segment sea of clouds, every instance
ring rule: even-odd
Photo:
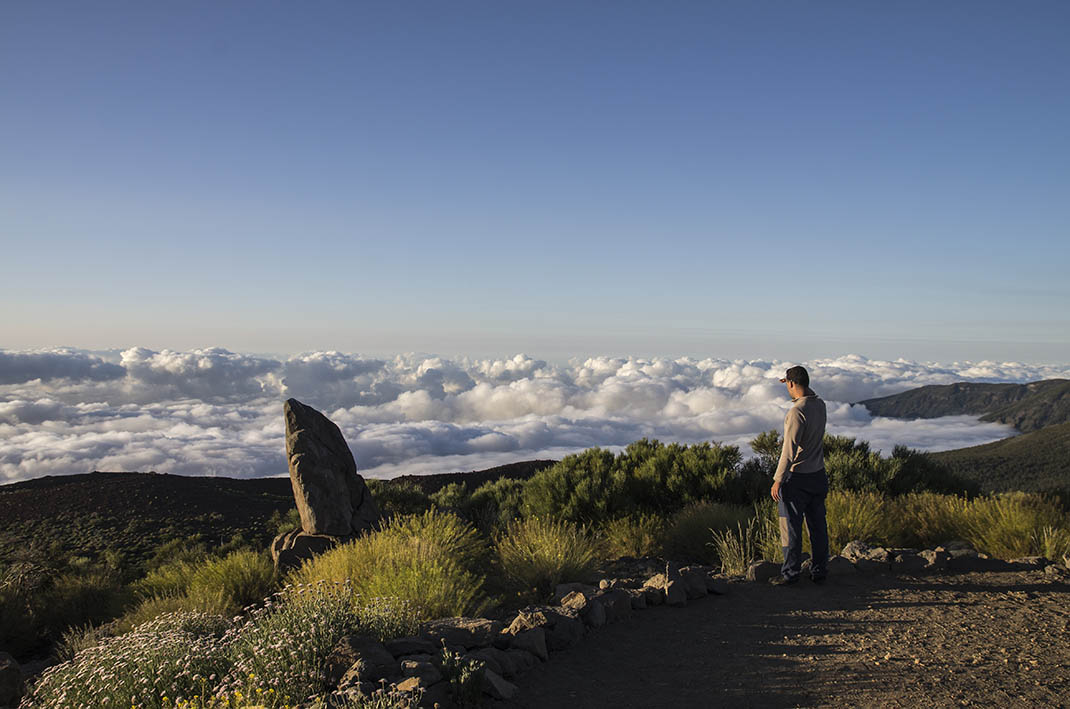
[[[560,457],[593,446],[618,448],[644,436],[687,443],[714,440],[742,446],[761,430],[780,429],[789,401],[778,379],[793,361],[599,357],[556,365],[520,354],[510,359],[456,359],[410,354],[380,359],[336,352],[313,352],[282,359],[237,353],[218,348],[189,351],[155,351],[138,347],[111,355],[78,350],[0,351],[0,484],[49,475],[105,470],[250,477],[286,474],[281,402],[292,396],[324,412],[341,427],[361,471],[369,477],[475,470],[521,460]],[[929,451],[986,443],[1013,434],[1012,428],[963,416],[909,422],[872,416],[854,402],[926,385],[956,382],[1023,382],[1070,375],[1070,366],[988,362],[941,364],[847,356],[807,361],[814,389],[828,402],[829,432],[862,438],[888,453],[898,443]]]

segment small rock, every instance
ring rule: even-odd
[[[1010,560],[1006,562],[1017,570],[1029,571],[1031,570],[1042,571],[1053,562],[1042,556],[1029,556]]]
[[[548,660],[548,653],[546,644],[545,631],[541,628],[534,628],[536,629],[526,630],[512,637],[511,647],[529,652],[542,661]]]
[[[382,679],[392,679],[401,675],[401,666],[383,644],[374,638],[366,636],[346,636],[340,640],[326,660],[326,671],[329,684],[348,687],[358,682],[376,682]]]
[[[928,560],[919,554],[912,551],[899,553],[892,559],[891,566],[891,570],[896,573],[912,574],[920,572],[928,567]]]
[[[942,571],[947,569],[951,557],[949,553],[941,548],[934,550],[922,550],[918,556],[926,560],[926,569],[930,571]]]
[[[781,569],[780,565],[770,561],[762,560],[753,562],[748,568],[746,574],[747,581],[763,583],[781,574]]]
[[[611,588],[611,584],[610,580],[606,579],[601,579],[599,582],[599,590],[606,590]]]
[[[706,571],[699,567],[685,567],[680,569],[680,574],[684,583],[686,595],[689,600],[705,597],[708,593],[706,585]]]
[[[397,657],[420,654],[435,655],[441,648],[429,639],[413,636],[409,636],[386,641],[384,645],[388,652]]]
[[[516,648],[511,648],[505,651],[514,663],[516,673],[518,676],[529,670],[538,664],[538,658],[532,653],[522,649]]]
[[[638,589],[627,589],[627,592],[630,598],[631,606],[633,610],[641,610],[646,608],[647,606],[646,594],[644,590]]]
[[[403,675],[407,677],[418,677],[423,681],[424,685],[429,686],[438,682],[444,678],[438,668],[429,659],[425,661],[413,660],[405,660],[400,662]]]
[[[845,557],[838,555],[832,555],[827,562],[827,570],[830,575],[849,575],[857,572],[855,565]]]
[[[511,699],[515,694],[517,690],[517,686],[503,678],[492,670],[485,669],[483,679],[483,692],[494,699],[503,700]]]
[[[563,598],[574,592],[579,592],[591,595],[596,591],[596,588],[587,584],[573,582],[573,583],[558,584],[555,588],[553,599],[555,604],[560,605]]]
[[[447,645],[453,645],[471,649],[490,646],[504,627],[503,623],[482,618],[455,617],[439,619],[425,622],[421,627],[421,635],[437,644],[441,641],[445,641]]]
[[[515,658],[507,651],[491,647],[473,651],[469,655],[474,658],[485,662],[487,666],[507,678],[512,678],[517,676],[517,664]]]
[[[631,598],[625,589],[612,589],[597,598],[605,606],[606,623],[622,620],[630,616],[632,608],[631,602]]]
[[[665,601],[665,597],[664,590],[659,587],[647,587],[645,586],[640,590],[644,593],[646,602],[648,606],[656,606],[663,605]]]

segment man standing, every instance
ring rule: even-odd
[[[826,420],[826,404],[810,389],[808,372],[801,365],[788,368],[781,382],[785,384],[794,404],[785,415],[783,445],[771,492],[772,498],[778,502],[779,526],[784,559],[780,576],[772,580],[774,584],[785,585],[797,582],[801,573],[802,555],[802,526],[804,518],[809,531],[812,550],[810,574],[813,582],[820,583],[826,578],[829,553],[825,501],[828,490],[828,480],[824,465],[823,442]]]

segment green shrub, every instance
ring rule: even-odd
[[[497,480],[485,483],[476,489],[464,504],[463,511],[466,517],[485,533],[492,534],[514,520],[521,516],[522,497],[525,481],[506,478],[501,478]]]
[[[610,451],[598,448],[591,448],[580,454],[567,456],[557,463],[536,473],[525,485],[522,492],[521,511],[526,517],[560,518],[577,522],[589,523],[607,519],[622,506],[623,483],[622,476],[615,469],[615,459]]]
[[[130,596],[117,577],[106,571],[93,571],[86,573],[66,573],[57,577],[39,600],[32,613],[48,638],[57,638],[69,628],[86,624],[97,625],[111,620],[121,614],[130,600]]]
[[[666,554],[674,559],[684,561],[700,561],[704,563],[714,563],[716,556],[710,544],[713,532],[723,531],[749,519],[752,515],[752,510],[746,507],[716,502],[700,502],[688,505],[673,516],[668,526],[664,545]]]
[[[1058,563],[1067,561],[1070,554],[1070,529],[1046,526],[1034,533],[1033,549],[1036,554]]]
[[[755,542],[760,558],[766,560],[779,563],[783,561],[783,555],[781,543],[778,510],[778,505],[767,495],[754,505],[754,517],[756,521]],[[804,548],[808,548],[808,536],[804,534]]]
[[[26,708],[132,706],[156,709],[165,706],[164,698],[193,697],[203,693],[204,683],[213,675],[222,676],[229,664],[219,638],[229,625],[225,618],[201,613],[180,613],[161,616],[125,635],[108,638],[77,653],[73,660],[49,668],[43,674],[21,706]]]
[[[386,480],[368,479],[366,483],[379,510],[386,518],[422,513],[431,508],[431,501],[428,495],[415,485],[407,482],[395,482]]]
[[[130,587],[139,598],[146,598],[184,595],[189,587],[194,574],[199,565],[207,557],[202,557],[198,561],[177,560],[171,563],[158,565],[142,578],[133,583]]]
[[[162,615],[179,613],[195,610],[193,602],[183,594],[175,596],[162,596],[143,599],[136,605],[110,624],[112,633],[117,635],[129,632],[136,627],[153,620]]]
[[[441,509],[461,509],[465,504],[469,497],[464,483],[460,482],[455,482],[444,486],[430,496],[431,503]]]
[[[620,472],[626,504],[632,508],[665,513],[675,511],[687,504],[709,499],[743,502],[737,471],[742,458],[737,447],[706,443],[687,446],[675,443],[666,445],[656,440],[641,439],[629,445],[615,461],[615,466]]]
[[[383,640],[416,633],[418,622],[412,609],[404,602],[385,599],[363,599],[350,582],[332,583],[322,582],[286,587],[253,612],[232,632],[226,655],[232,664],[226,676],[215,689],[217,695],[271,696],[268,706],[304,703],[307,698],[327,691],[326,660],[343,636],[354,634],[368,635]]]
[[[977,550],[998,558],[1007,559],[1030,555],[1034,550],[1034,536],[1047,527],[1063,528],[1067,526],[1065,515],[1055,500],[1038,495],[1025,493],[1007,493],[987,498],[978,498],[970,502],[966,512],[965,537]]]
[[[222,558],[211,559],[194,568],[186,593],[194,608],[230,617],[236,614],[245,606],[261,600],[270,593],[273,584],[274,566],[267,554],[248,551],[235,551]]]
[[[379,597],[396,598],[410,602],[422,619],[473,614],[485,607],[483,586],[485,578],[479,571],[480,561],[486,556],[486,546],[472,526],[454,515],[432,509],[421,515],[396,518],[378,532],[366,535],[329,551],[307,562],[292,574],[292,582],[313,584],[319,581],[340,582],[349,580],[358,594],[366,598]]]
[[[760,541],[763,530],[763,521],[755,515],[745,522],[737,522],[736,527],[719,530],[710,529],[712,538],[709,544],[724,573],[741,575],[745,573],[752,562],[762,558]]]
[[[509,524],[497,541],[496,548],[502,571],[507,578],[516,584],[517,590],[528,593],[532,592],[544,596],[552,592],[556,585],[563,582],[584,580],[591,571],[597,559],[597,543],[583,528],[564,520],[531,517]]]
[[[635,513],[628,516],[610,520],[603,525],[602,532],[605,539],[606,551],[610,558],[658,556],[662,553],[666,534],[666,522],[661,515],[649,513]]]
[[[894,545],[917,548],[930,548],[966,536],[965,520],[968,503],[965,498],[928,492],[910,494],[885,501],[887,520],[885,526],[887,541]]]
[[[830,492],[826,498],[826,515],[828,530],[830,553],[838,553],[849,541],[859,540],[871,543],[880,543],[884,541],[887,522],[885,515],[885,497],[875,492],[858,492],[842,490],[835,490]]]

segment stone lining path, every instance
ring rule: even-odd
[[[728,595],[694,600],[684,608],[656,607],[634,613],[630,619],[591,632],[579,645],[561,652],[517,680],[519,690],[514,700],[493,705],[518,709],[626,707],[660,708],[719,707],[1070,706],[1070,588],[1064,578],[1033,571],[943,574],[912,577],[854,574],[817,586],[806,580],[787,588],[755,583],[730,583]]]

